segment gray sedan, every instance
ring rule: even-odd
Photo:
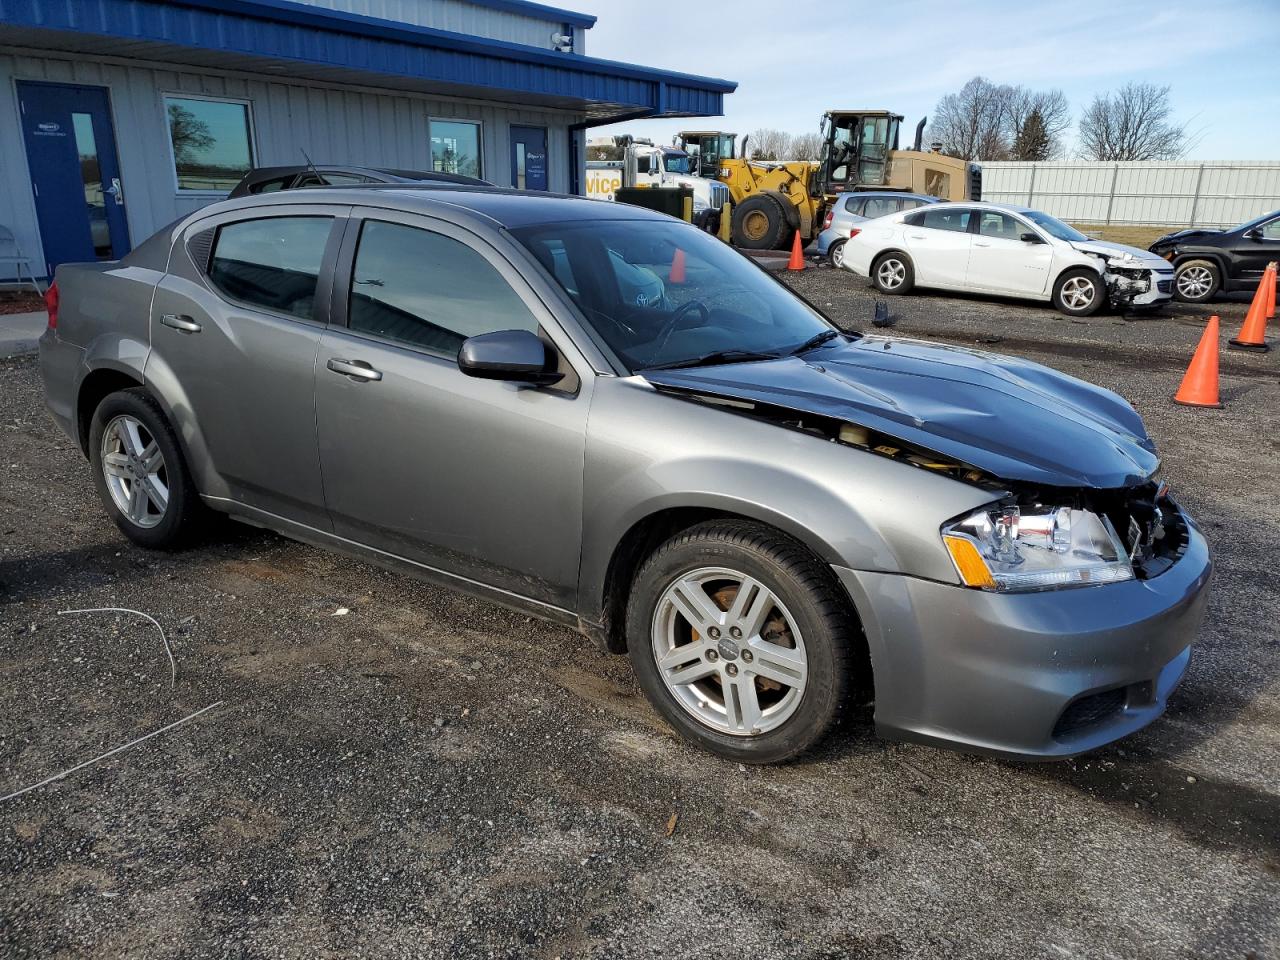
[[[910,210],[925,204],[940,202],[938,197],[908,193],[884,192],[855,192],[838,196],[829,207],[816,242],[816,253],[826,257],[834,267],[843,266],[843,251],[845,242],[850,238],[852,229],[859,223],[900,212]]]
[[[1205,539],[1155,476],[1160,462],[1136,412],[1116,395],[1026,361],[944,346],[843,333],[765,272],[717,240],[683,223],[635,207],[491,188],[323,188],[215,203],[165,229],[118,263],[60,266],[40,354],[49,408],[86,453],[104,506],[124,534],[142,546],[165,550],[193,541],[215,512],[476,594],[581,630],[606,650],[629,655],[646,696],[680,734],[720,755],[745,762],[782,761],[819,742],[850,704],[872,697],[880,733],[1002,755],[1044,758],[1076,754],[1135,731],[1158,716],[1187,666],[1212,567]]]

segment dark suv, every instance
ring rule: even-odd
[[[1166,235],[1156,240],[1148,249],[1173,263],[1176,268],[1174,292],[1178,300],[1195,303],[1207,302],[1220,292],[1254,291],[1269,261],[1280,260],[1280,211],[1275,211],[1228,230],[1187,229]]]
[[[252,169],[233,189],[227,198],[232,199],[254,194],[309,187],[434,182],[482,186],[491,185],[486,181],[459,174],[378,168],[343,165],[295,165]]]

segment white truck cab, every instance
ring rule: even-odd
[[[696,176],[696,162],[683,150],[668,146],[656,146],[650,141],[621,136],[612,141],[624,152],[621,160],[588,160],[586,166],[585,195],[590,198],[613,201],[617,190],[623,187],[639,186],[693,189],[694,222],[706,230],[717,218],[722,206],[730,200],[728,188],[717,180]]]

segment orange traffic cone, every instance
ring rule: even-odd
[[[790,258],[787,265],[787,271],[803,271],[806,267],[802,251],[803,247],[799,230],[794,235],[793,243]]]
[[[1266,275],[1264,272],[1264,284],[1267,292],[1265,317],[1269,320],[1275,318],[1276,314],[1277,274],[1279,266],[1274,260],[1268,266],[1270,277],[1270,281],[1268,284]]]
[[[669,273],[668,282],[674,284],[682,284],[686,282],[686,259],[684,251],[679,247],[675,252]]]
[[[1268,285],[1274,291],[1274,280],[1269,267],[1264,272],[1243,324],[1236,338],[1231,339],[1229,343],[1232,347],[1262,352],[1270,349],[1265,339],[1267,317]]]
[[[1222,404],[1219,399],[1219,318],[1215,315],[1210,318],[1178,391],[1173,398],[1176,403],[1189,406],[1221,408]]]

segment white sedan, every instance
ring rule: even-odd
[[[1165,259],[1138,248],[1092,239],[1046,213],[1012,205],[971,202],[936,204],[866,222],[845,245],[842,268],[868,278],[885,294],[904,294],[914,286],[1019,297],[1051,302],[1059,311],[1072,316],[1089,316],[1106,304],[1129,307],[1155,306],[1171,299],[1174,269]]]

